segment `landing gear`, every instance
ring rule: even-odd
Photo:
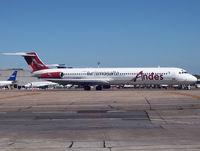
[[[190,90],[191,88],[191,86],[189,84],[187,87],[186,85],[186,90]]]
[[[99,91],[103,90],[102,89],[102,87],[103,86],[100,85],[96,86],[96,90]]]
[[[181,85],[176,88],[180,89],[189,90],[191,89],[191,86],[189,85]]]
[[[109,85],[104,85],[103,88],[106,89],[110,89],[112,87]]]
[[[91,87],[89,86],[84,86],[84,90],[89,91],[91,90]]]

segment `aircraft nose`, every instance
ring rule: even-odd
[[[194,83],[197,82],[197,78],[195,76],[191,75],[190,77],[190,81]]]

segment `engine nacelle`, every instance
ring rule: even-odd
[[[40,78],[62,78],[64,74],[61,72],[52,72],[50,73],[44,73],[40,75]]]

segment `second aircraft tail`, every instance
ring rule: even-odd
[[[14,71],[12,75],[9,77],[8,81],[16,81],[17,71]]]

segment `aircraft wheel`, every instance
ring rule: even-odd
[[[91,90],[91,87],[89,86],[84,86],[84,90],[89,91]]]
[[[96,86],[96,90],[99,91],[103,90],[102,89],[102,87],[103,86],[100,85]]]
[[[191,86],[189,85],[187,86],[186,87],[187,90],[191,90]]]

